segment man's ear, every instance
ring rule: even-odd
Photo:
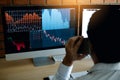
[[[93,51],[94,53],[94,48],[92,44],[89,42],[89,46],[92,54]]]
[[[90,47],[91,53],[90,54],[93,60],[94,64],[98,63],[99,61],[94,50],[94,48],[92,44],[90,42]]]

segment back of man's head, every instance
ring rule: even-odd
[[[109,8],[105,8],[107,9],[102,9],[94,13],[91,18],[88,26],[88,32],[87,30],[88,36],[88,37],[93,47],[93,49],[96,54],[96,57],[97,55],[99,61],[105,63],[111,63],[120,62],[120,46],[119,48],[120,44],[120,29],[119,31],[120,25],[120,11],[117,9]]]

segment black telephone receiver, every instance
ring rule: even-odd
[[[89,54],[90,53],[89,42],[88,38],[84,38],[83,41],[78,50],[78,54],[88,53]]]

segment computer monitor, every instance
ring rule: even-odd
[[[87,33],[88,24],[92,15],[92,14],[101,9],[112,7],[112,9],[119,9],[120,7],[120,5],[80,5],[80,23],[79,21],[80,25],[80,28],[79,26],[80,33],[78,33],[84,37],[84,38],[88,38]]]
[[[2,7],[1,12],[2,10],[2,19],[4,31],[5,49],[6,60],[16,60],[30,58],[43,57],[47,57],[55,55],[64,54],[65,54],[65,50],[64,48],[65,44],[70,37],[77,35],[78,21],[78,6],[74,6],[70,5],[72,6],[10,6]]]
[[[94,13],[99,10],[102,9],[112,7],[112,9],[120,9],[120,5],[80,5],[79,11],[80,9],[79,21],[80,25],[79,26],[79,35],[83,36],[85,38],[83,42],[82,46],[81,46],[79,51],[82,53],[86,52],[89,53],[90,53],[89,42],[87,33],[88,25],[89,22],[91,17],[93,14]]]

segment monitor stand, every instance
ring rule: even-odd
[[[50,57],[36,57],[38,58],[33,58],[33,64],[36,66],[41,66],[53,64],[56,62]]]

